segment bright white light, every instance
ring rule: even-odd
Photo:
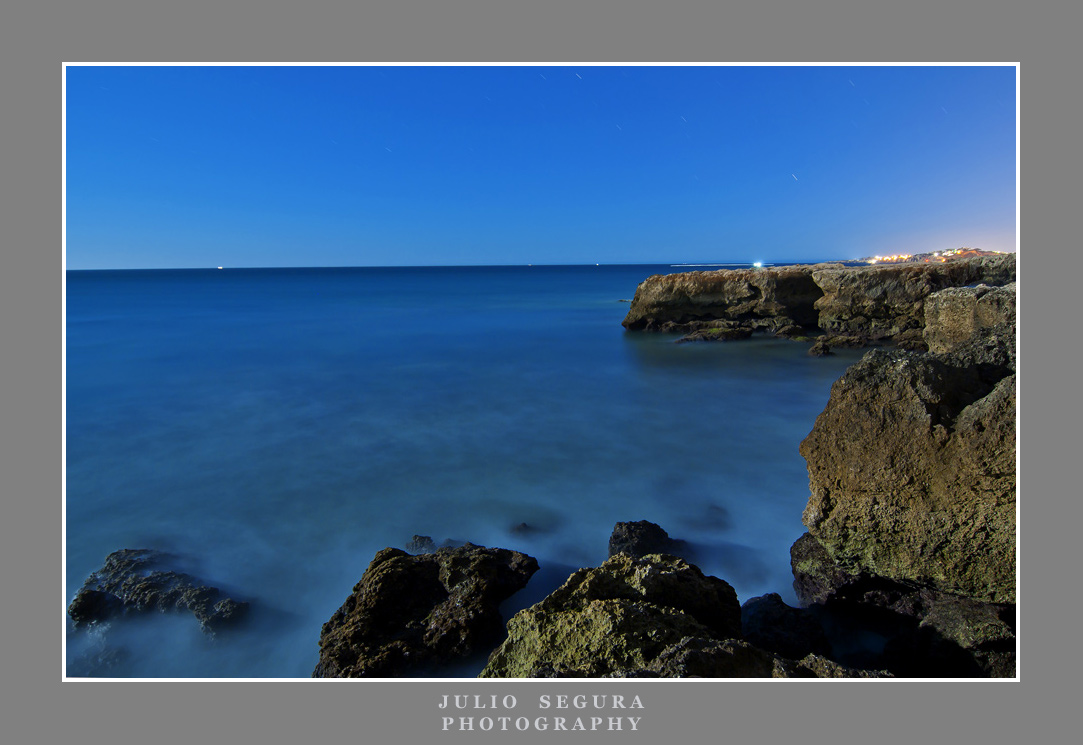
[[[753,265],[756,268],[762,268],[763,265],[762,262],[754,262]]]

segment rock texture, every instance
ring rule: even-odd
[[[930,352],[949,352],[964,344],[985,328],[1014,323],[1016,302],[1016,286],[1013,282],[1002,287],[994,288],[984,284],[976,287],[950,288],[930,295],[925,304],[925,319],[924,338]]]
[[[1015,607],[1010,605],[986,604],[963,598],[941,596],[921,619],[916,643],[917,653],[911,657],[951,660],[958,670],[957,675],[975,674],[968,669],[973,666],[978,674],[990,677],[1015,677]]]
[[[205,585],[193,576],[170,569],[171,556],[149,549],[122,549],[109,555],[101,568],[89,576],[68,608],[68,613],[75,628],[83,628],[122,615],[150,612],[188,611],[194,615],[204,631],[210,633],[236,623],[248,613],[249,603],[223,596],[218,588]]]
[[[864,267],[822,266],[812,270],[813,279],[823,296],[815,301],[818,326],[826,332],[866,336],[873,339],[892,338],[908,330],[923,328],[925,323],[924,301],[931,294],[949,287],[959,287],[972,284],[1002,285],[1015,280],[1015,255],[1006,255],[926,264],[896,264]]]
[[[653,661],[649,670],[663,677],[746,678],[869,678],[892,677],[889,672],[854,669],[844,666],[818,655],[809,655],[799,660],[788,659],[740,640],[711,640],[699,638],[687,638],[668,648]]]
[[[345,602],[323,626],[319,642],[321,655],[312,677],[395,677],[492,649],[505,634],[498,604],[523,587],[538,569],[537,560],[522,553],[498,548],[486,548],[467,543],[459,548],[443,548],[416,556],[392,547],[379,551]]]
[[[933,352],[872,351],[834,383],[829,402],[800,448],[808,464],[811,495],[803,516],[809,531],[790,549],[795,588],[801,603],[822,607],[821,617],[841,635],[873,634],[888,640],[882,651],[852,650],[833,659],[865,666],[883,664],[898,674],[929,676],[1014,676],[1016,427],[1014,283],[1000,288],[979,287],[944,290],[927,298],[925,338]]]
[[[884,578],[865,571],[841,572],[814,537],[806,533],[791,549],[797,591],[810,604],[832,645],[829,658],[860,668],[885,668],[897,675],[911,677],[1013,677],[1015,673],[1015,605],[984,602],[936,590],[917,583]],[[882,639],[880,644],[865,645],[855,639]]]
[[[799,449],[809,465],[811,496],[803,516],[805,525],[842,572],[862,572],[912,582],[990,602],[1015,602],[1015,379],[1007,359],[996,360],[995,350],[973,342],[972,354],[929,355],[907,352],[871,351],[833,385],[830,401]],[[988,359],[984,366],[960,363],[973,359]]]
[[[812,305],[823,293],[815,284],[807,267],[788,266],[776,268],[710,271],[651,276],[638,286],[623,325],[629,329],[658,330],[667,322],[679,324],[719,319],[738,322],[750,328],[774,330],[793,325],[801,326],[814,325],[817,317]]]
[[[839,263],[759,269],[724,270],[652,276],[639,285],[623,324],[629,330],[691,331],[686,341],[729,340],[746,336],[752,331],[769,331],[788,338],[801,338],[817,329],[838,337],[849,337],[863,344],[871,340],[890,340],[910,349],[924,350],[925,300],[942,289],[983,283],[995,287],[1015,281],[1015,255],[1007,255],[954,260],[941,263],[917,263],[851,267]],[[843,346],[829,341],[826,346]]]
[[[701,677],[722,678],[890,677],[890,673],[851,668],[812,653],[793,660],[740,639],[738,611],[732,589],[721,580],[703,576],[696,568],[670,556],[653,555],[635,559],[621,554],[596,569],[580,570],[559,590],[534,607],[518,613],[509,624],[509,638],[492,655],[480,677],[615,678]]]
[[[722,326],[711,325],[696,329],[676,341],[682,343],[706,341],[733,341],[746,339],[751,337],[753,333],[753,328],[738,326]]]
[[[620,552],[598,567],[578,570],[563,585],[539,603],[516,614],[508,624],[508,638],[492,655],[480,677],[534,677],[549,676],[598,677],[623,671],[647,668],[665,649],[687,637],[740,638],[740,609],[734,589],[721,579],[704,575],[698,568],[672,555],[650,555],[636,559]]]

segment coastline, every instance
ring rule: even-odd
[[[585,583],[587,590],[567,589],[568,602],[554,612],[564,615],[573,630],[583,631],[582,624],[595,629],[587,634],[588,638],[598,638],[599,629],[606,630],[602,637],[641,639],[643,635],[668,638],[669,643],[644,656],[643,645],[638,645],[639,657],[615,658],[609,668],[590,667],[579,669],[565,661],[558,664],[537,659],[526,667],[511,668],[519,671],[511,677],[520,677],[528,670],[526,677],[615,677],[656,676],[675,677],[706,672],[708,677],[818,676],[851,677],[875,674],[871,668],[847,665],[822,654],[825,650],[822,638],[824,624],[839,626],[852,622],[869,609],[861,607],[856,612],[853,607],[867,605],[867,596],[871,594],[892,595],[890,612],[909,618],[906,623],[923,629],[920,634],[909,628],[910,637],[905,641],[911,653],[918,646],[936,647],[942,656],[945,639],[957,647],[963,648],[951,635],[960,635],[941,619],[951,614],[945,609],[950,607],[955,614],[964,613],[971,619],[979,617],[995,638],[979,640],[977,646],[986,645],[979,653],[990,659],[989,643],[993,642],[999,656],[985,667],[1007,678],[1008,665],[1000,653],[1009,637],[1003,618],[1014,611],[1005,600],[1014,601],[1014,597],[996,596],[984,599],[995,601],[1002,607],[975,606],[958,603],[960,587],[930,585],[928,577],[901,577],[902,586],[875,584],[887,580],[897,583],[901,578],[870,573],[854,563],[855,559],[833,545],[827,553],[827,559],[818,555],[814,558],[821,563],[812,572],[809,558],[825,545],[818,543],[794,559],[794,576],[805,583],[797,593],[811,605],[823,608],[799,609],[790,607],[768,596],[750,599],[738,611],[739,615],[759,618],[759,628],[720,631],[688,614],[688,609],[667,590],[645,586],[627,590],[636,584],[620,577],[629,568],[619,569],[609,564],[617,556],[626,554],[622,551],[610,552],[610,560],[583,577],[580,569],[579,588]],[[678,329],[665,323],[692,326],[692,332],[715,328],[725,330],[743,328],[754,334],[771,333],[790,340],[804,341],[856,337],[861,344],[899,348],[907,344],[916,347],[913,320],[919,311],[928,318],[935,307],[934,332],[930,333],[927,325],[920,329],[921,341],[930,352],[912,352],[906,363],[920,367],[925,356],[951,354],[954,347],[984,333],[984,347],[1003,347],[1004,339],[994,339],[985,330],[1007,322],[1004,316],[1008,303],[998,293],[985,289],[957,286],[950,293],[932,284],[916,310],[913,301],[894,303],[881,301],[880,306],[899,311],[894,320],[885,313],[864,315],[856,327],[852,308],[863,307],[856,303],[857,293],[850,291],[849,298],[851,317],[838,311],[839,303],[820,303],[827,293],[810,298],[810,293],[793,291],[793,285],[779,280],[797,277],[807,291],[807,278],[814,281],[828,277],[839,286],[845,285],[834,265],[792,269],[787,266],[762,270],[750,279],[748,270],[725,270],[707,273],[714,279],[720,276],[740,291],[721,294],[727,299],[710,310],[708,304],[695,304],[695,295],[686,295],[685,300],[697,306],[697,315],[692,319],[654,321],[653,329],[670,332]],[[670,551],[653,552],[635,558],[636,568],[633,574],[686,577],[695,568],[694,557],[683,566],[674,564],[663,557],[680,552],[670,545]],[[970,361],[956,353],[953,359],[936,357],[935,364],[965,370],[974,366],[996,364],[1005,370],[1014,370],[1014,360],[991,360],[987,355]],[[461,590],[462,581],[475,586],[478,582],[477,571],[470,570],[456,580],[451,572],[442,592],[449,598]],[[614,619],[628,617],[656,616],[647,625],[624,629],[615,634]],[[436,646],[447,646],[448,640],[464,632],[442,628],[441,632],[428,634],[433,640],[446,639]],[[582,611],[588,606],[600,604],[607,607],[608,611],[588,622]],[[872,272],[856,272],[878,277],[897,277],[899,272],[884,267]],[[741,288],[750,286],[760,288],[760,296],[750,305]],[[812,576],[820,583],[828,576],[835,584],[808,590],[808,578]],[[410,675],[409,666],[400,669],[384,667],[384,674]],[[998,380],[992,382],[1003,398],[1009,385]],[[370,618],[379,617],[382,612],[378,603],[367,611]],[[794,642],[793,628],[802,629],[806,640]],[[1012,320],[1011,339],[1014,344],[1014,292],[1010,302]],[[670,274],[669,281],[676,284],[686,279],[682,274]],[[659,629],[671,627],[681,636],[665,636]],[[574,637],[566,626],[556,638],[569,639]],[[707,333],[704,340],[724,340],[727,336]],[[973,279],[973,273],[955,272],[951,276]],[[970,670],[965,664],[957,663],[954,672]],[[467,645],[468,654],[477,654],[480,647]],[[836,561],[840,557],[846,561],[845,571],[841,570]],[[356,668],[362,676],[372,676],[363,666]],[[955,411],[950,414],[953,421],[958,420],[963,411]],[[819,325],[821,318],[829,318],[827,330]],[[817,516],[810,519],[817,526],[826,522]],[[528,635],[519,638],[518,644],[529,644]],[[542,602],[556,602],[549,599],[561,594],[558,590]],[[891,357],[889,368],[903,358]],[[550,634],[544,629],[534,629],[531,633]],[[772,646],[786,651],[786,657],[773,650]],[[926,303],[926,299],[934,296],[944,299]],[[846,331],[856,333],[828,335],[832,332]],[[726,612],[732,616],[734,610],[731,602]],[[819,313],[812,321],[810,308]],[[934,636],[928,630],[938,623]],[[423,616],[430,619],[432,610],[427,610]],[[637,307],[634,299],[628,315]],[[798,326],[801,333],[792,332],[792,326]],[[759,646],[750,644],[749,639],[756,639]],[[897,351],[888,353],[878,350],[882,354],[902,354]],[[878,323],[868,323],[870,315]],[[576,606],[586,599],[587,606]],[[841,655],[849,661],[856,657]],[[816,656],[815,660],[805,659],[810,655]],[[739,667],[734,660],[744,660]],[[441,570],[438,574],[448,574],[448,570]],[[606,654],[599,652],[598,658],[604,658]],[[974,400],[985,399],[986,393]],[[1014,417],[1011,431],[1014,438]],[[628,642],[628,649],[637,648]],[[431,552],[419,551],[417,556]],[[458,550],[448,546],[448,552]],[[977,622],[968,620],[971,627]],[[973,400],[961,408],[966,409]]]

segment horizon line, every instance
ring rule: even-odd
[[[815,260],[788,260],[767,262],[762,260],[748,261],[703,261],[683,262],[661,261],[610,262],[558,263],[543,262],[537,263],[451,264],[410,264],[396,265],[388,264],[366,265],[265,265],[209,266],[205,265],[160,267],[135,266],[127,267],[65,267],[64,271],[196,271],[274,269],[402,269],[447,268],[579,267],[602,266],[656,266],[689,267],[742,265],[754,266],[757,262],[765,265],[808,264],[835,262],[859,261],[861,258],[835,258]]]

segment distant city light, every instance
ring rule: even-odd
[[[899,254],[888,256],[875,256],[859,260],[868,264],[889,263],[921,262],[928,263],[932,261],[943,263],[950,259],[992,255],[999,255],[1003,253],[999,251],[988,251],[982,249],[967,247],[932,252],[913,254]]]

